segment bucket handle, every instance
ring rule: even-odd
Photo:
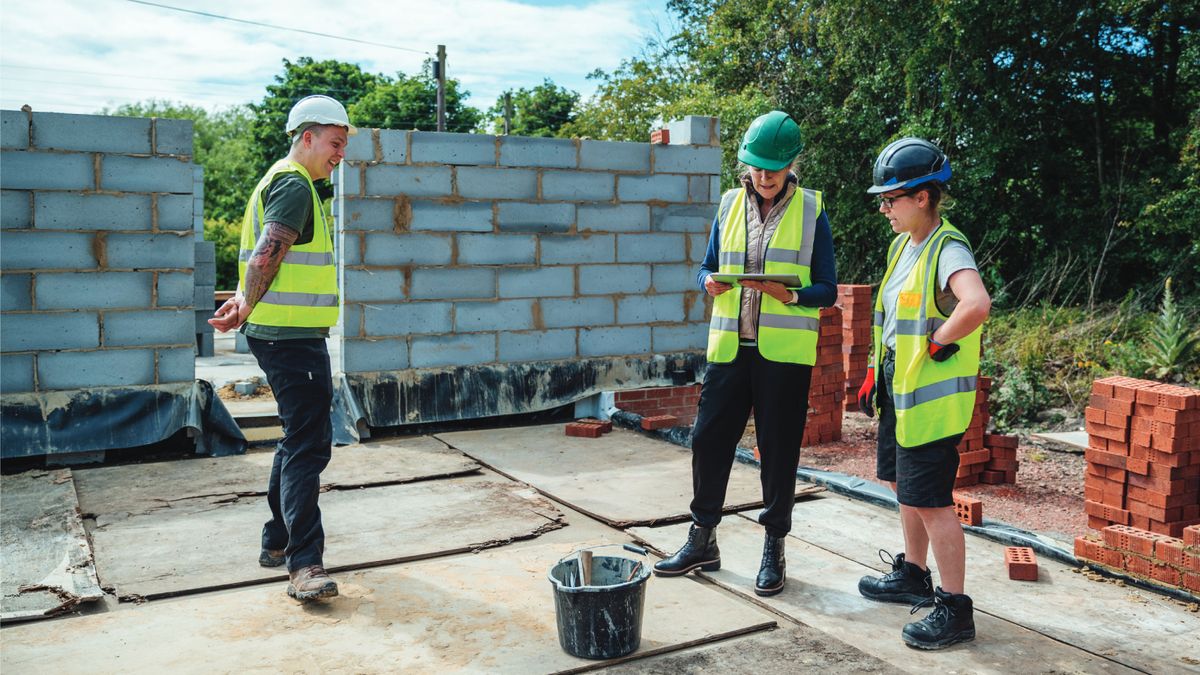
[[[637,546],[633,544],[625,543],[627,544],[607,544],[595,545],[574,550],[558,560],[558,564],[573,556],[583,551],[588,551],[600,548],[620,546],[627,551],[644,556],[648,555],[645,548]]]

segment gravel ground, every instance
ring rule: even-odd
[[[960,493],[983,501],[983,517],[1049,536],[1064,543],[1068,549],[1072,548],[1075,536],[1088,533],[1087,517],[1084,511],[1083,485],[1086,462],[1083,455],[1035,446],[1022,436],[1019,452],[1020,465],[1016,485],[980,485],[959,489]],[[800,465],[875,480],[876,421],[858,413],[846,413],[843,422],[843,439],[838,442],[802,448]],[[754,427],[751,420],[741,445],[750,448],[755,447]]]

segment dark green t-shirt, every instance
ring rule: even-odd
[[[310,243],[315,232],[312,196],[306,180],[300,174],[289,172],[278,176],[267,189],[264,196],[264,223],[277,222],[297,232],[299,236],[293,245],[300,245]],[[241,329],[245,335],[259,339],[270,340],[313,338],[323,338],[329,336],[328,328],[260,325],[247,322]],[[323,200],[332,196],[333,190],[328,181],[320,180],[314,182],[319,197]]]

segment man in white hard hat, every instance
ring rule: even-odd
[[[343,158],[349,134],[357,133],[342,105],[332,98],[316,95],[300,99],[290,111],[285,129],[293,141],[288,155],[274,164],[257,184],[244,211],[239,259],[239,288],[237,294],[219,308],[209,323],[222,332],[240,328],[273,390],[284,434],[276,449],[268,489],[271,518],[264,526],[259,564],[270,568],[286,564],[289,571],[288,595],[302,602],[337,596],[337,586],[323,567],[324,536],[318,504],[320,474],[330,460],[332,443],[331,408],[333,389],[326,337],[337,320],[339,308],[332,221],[329,206],[333,191],[327,180]]]

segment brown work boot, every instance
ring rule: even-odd
[[[334,597],[338,595],[338,586],[329,576],[321,565],[310,565],[291,572],[287,589],[287,594],[301,602]]]
[[[277,567],[283,565],[286,561],[285,549],[274,550],[265,548],[260,551],[259,565],[265,567]]]

